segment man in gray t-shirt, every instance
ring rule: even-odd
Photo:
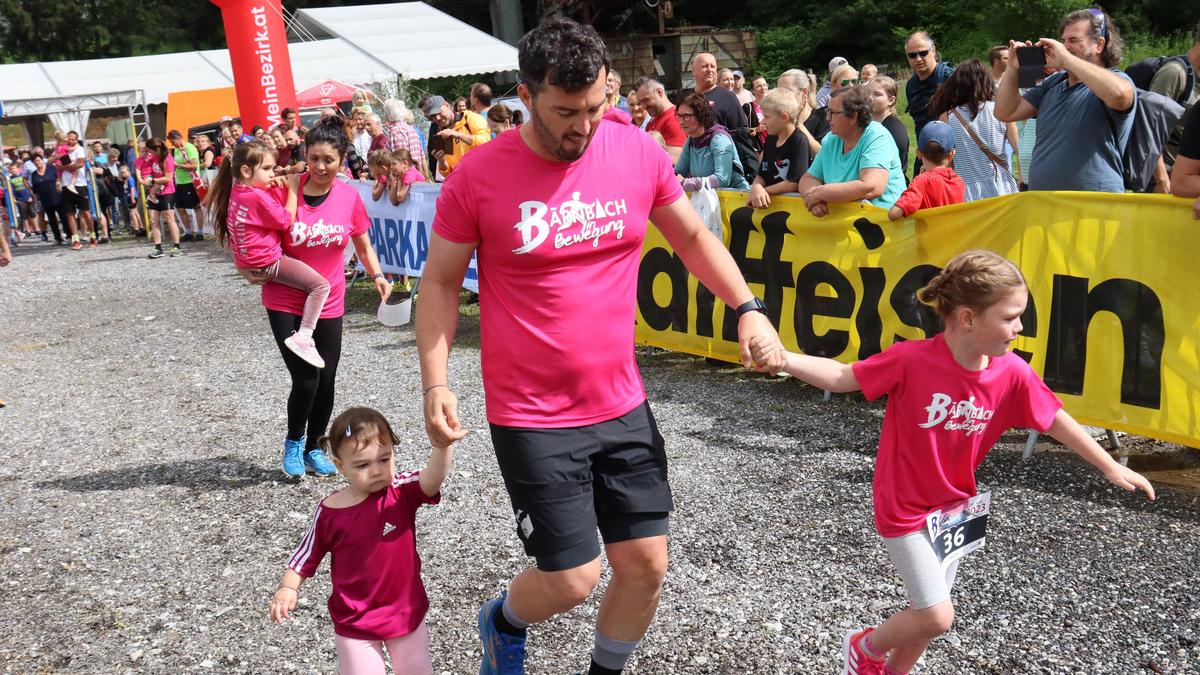
[[[1115,67],[1120,60],[1123,44],[1112,18],[1097,9],[1071,12],[1061,25],[1062,43],[1045,37],[1036,44],[1044,50],[1048,78],[1021,94],[1018,89],[1019,55],[1016,47],[1033,45],[1010,42],[1010,61],[997,92],[995,115],[1000,120],[1008,123],[1037,117],[1037,135],[1028,178],[1030,190],[1071,190],[1121,193],[1125,191],[1121,159],[1132,128],[1136,101],[1136,91],[1130,78]]]

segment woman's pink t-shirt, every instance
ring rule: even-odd
[[[419,472],[396,474],[390,487],[370,495],[361,503],[345,508],[330,508],[322,501],[304,538],[288,562],[288,567],[305,578],[313,577],[326,553],[332,554],[331,571],[332,592],[327,602],[336,635],[361,640],[387,640],[407,635],[419,627],[430,605],[420,576],[421,562],[415,545],[415,512],[422,504],[438,504],[441,493],[429,498],[420,487]]]
[[[237,267],[245,269],[256,269],[271,265],[282,257],[281,235],[291,230],[292,218],[279,199],[286,196],[286,189],[258,189],[237,183],[231,191],[226,219],[230,246]]]
[[[533,153],[519,133],[505,133],[468,153],[448,178],[438,199],[433,231],[453,243],[476,243],[480,283],[481,355],[488,421],[497,425],[539,428],[577,427],[610,420],[628,412],[645,400],[645,390],[633,355],[638,267],[650,210],[672,203],[683,195],[669,158],[651,137],[625,121],[605,115],[581,158],[570,162],[548,161]]]
[[[303,197],[303,188],[310,176],[304,173],[301,178],[299,203],[296,218],[289,231],[284,233],[282,240],[283,254],[305,263],[324,277],[330,283],[330,292],[319,318],[332,318],[344,315],[345,278],[344,273],[344,248],[351,244],[352,237],[366,233],[370,227],[370,221],[364,204],[356,189],[335,178],[325,200],[317,207],[308,206]],[[267,282],[262,288],[262,303],[268,309],[302,315],[307,296],[305,292],[276,282]]]
[[[955,360],[942,333],[932,338],[897,343],[885,351],[853,364],[853,371],[868,401],[888,395],[878,450],[873,487],[876,530],[884,537],[899,537],[925,528],[925,516],[931,511],[977,495],[974,471],[1003,433],[1012,427],[1030,427],[1040,431],[1048,430],[1062,404],[1026,362],[1012,352],[991,359],[987,367],[979,372],[966,369]]]

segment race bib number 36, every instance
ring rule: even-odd
[[[932,546],[944,570],[953,562],[983,547],[985,543],[985,535],[987,518],[990,512],[990,491],[927,514],[927,528]]]

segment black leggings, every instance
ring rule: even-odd
[[[267,310],[271,329],[292,379],[292,385],[287,404],[287,438],[295,440],[306,436],[306,450],[317,448],[317,438],[325,433],[332,414],[335,390],[335,378],[341,350],[343,323],[342,317],[318,319],[313,335],[317,350],[327,365],[321,370],[305,362],[284,345],[284,341],[300,328],[301,316],[277,310]]]
[[[43,201],[43,207],[45,218],[57,241],[62,241],[64,233],[69,238],[70,234],[66,227],[65,218],[61,204],[50,208],[46,208]],[[62,221],[61,232],[60,231],[60,220]]]

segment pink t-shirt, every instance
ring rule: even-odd
[[[301,194],[296,218],[289,232],[285,232],[282,238],[283,254],[305,263],[324,277],[330,283],[330,291],[320,318],[332,318],[342,316],[344,312],[345,281],[344,272],[344,248],[351,244],[351,238],[369,231],[370,220],[358,190],[335,178],[325,201],[316,207],[308,206],[301,192],[308,179],[308,173],[300,178]],[[269,282],[263,285],[262,304],[268,309],[302,315],[307,296],[304,291],[274,282]]]
[[[1062,404],[1025,361],[1012,352],[991,360],[982,371],[970,371],[956,362],[942,334],[929,339],[896,343],[885,351],[853,365],[853,371],[868,401],[889,394],[880,439],[873,485],[876,530],[884,537],[902,536],[923,529],[928,512],[976,495],[975,470],[1002,433],[1013,427],[1031,427],[1040,431],[1048,429]]]
[[[417,628],[425,616],[429,603],[420,575],[421,562],[415,544],[415,512],[423,504],[437,504],[441,493],[428,498],[419,485],[419,472],[397,472],[390,487],[373,494],[350,508],[330,508],[322,501],[304,538],[289,560],[288,566],[304,578],[313,577],[326,553],[332,554],[331,569],[332,590],[327,606],[337,635],[359,640],[387,640],[409,634]]]
[[[421,171],[416,166],[412,166],[401,176],[402,185],[411,185],[409,184],[424,182],[425,178]]]
[[[234,185],[230,195],[227,214],[227,222],[230,246],[237,268],[254,269],[271,265],[282,257],[281,235],[291,229],[292,218],[281,202],[281,196],[286,197],[286,189],[258,189],[238,183]]]
[[[626,414],[646,399],[634,356],[635,296],[640,255],[650,209],[675,202],[682,194],[668,156],[640,129],[604,116],[582,158],[572,162],[547,161],[532,152],[519,133],[505,133],[469,153],[446,181],[437,203],[433,232],[454,243],[476,243],[480,283],[481,357],[488,420],[497,425],[542,428],[582,427]]]

